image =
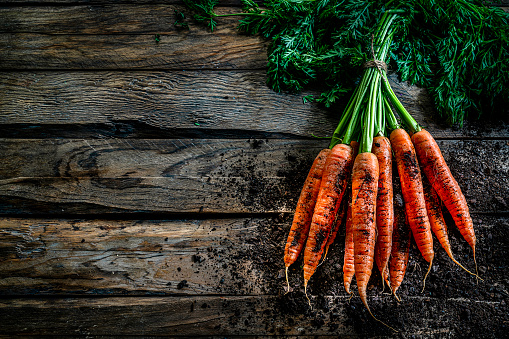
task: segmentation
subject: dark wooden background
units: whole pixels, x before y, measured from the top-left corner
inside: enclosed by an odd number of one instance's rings
[[[0,11],[0,336],[217,336],[328,335],[394,337],[501,337],[508,331],[509,177],[509,130],[506,123],[478,121],[459,129],[447,128],[435,118],[427,93],[391,78],[395,90],[408,109],[435,136],[470,205],[478,238],[478,263],[483,282],[478,282],[451,262],[436,243],[437,258],[424,292],[420,292],[426,264],[413,246],[408,272],[401,290],[400,304],[382,287],[375,271],[369,291],[369,300],[374,314],[400,331],[396,334],[373,320],[356,297],[350,300],[343,289],[341,267],[344,236],[341,232],[326,261],[309,283],[313,308],[309,308],[303,294],[300,262],[290,269],[292,292],[284,295],[282,252],[299,192],[313,158],[328,142],[310,135],[329,136],[338,122],[340,111],[302,102],[302,95],[276,94],[265,85],[266,41],[235,32],[235,18],[222,20],[213,34],[188,19],[190,30],[174,28],[175,10],[186,12],[179,1],[24,0],[1,2]],[[458,259],[473,270],[472,252],[449,222],[451,242]],[[238,10],[239,1],[223,1],[217,11],[226,13]]]

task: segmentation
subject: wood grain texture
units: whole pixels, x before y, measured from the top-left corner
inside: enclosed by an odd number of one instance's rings
[[[266,86],[265,70],[231,71],[197,71],[163,72],[159,71],[91,72],[40,71],[36,72],[10,72],[0,73],[0,125],[5,136],[18,138],[73,137],[93,138],[100,137],[147,138],[193,137],[208,138],[291,137],[330,136],[339,120],[340,106],[328,109],[313,103],[303,104],[302,97],[309,94],[317,95],[319,91],[307,91],[297,94],[278,94]],[[415,116],[416,120],[431,132],[436,139],[481,138],[508,138],[509,126],[503,123],[466,123],[463,129],[446,128],[432,113],[433,108],[424,90],[398,82],[396,76],[391,76],[391,85],[406,108]]]
[[[273,139],[263,140],[179,139],[174,140],[120,139],[89,140],[49,139],[0,139],[0,146],[0,212],[5,213],[114,213],[137,212],[178,213],[189,212],[232,213],[259,213],[292,212],[310,164],[320,149],[327,146],[327,140],[285,140]],[[507,211],[509,182],[509,145],[505,140],[481,141],[464,141],[442,140],[439,145],[456,179],[464,191],[471,210],[488,212]]]
[[[182,221],[146,220],[53,220],[4,218],[0,220],[0,232],[2,239],[0,246],[0,294],[34,293],[47,295],[52,294],[86,294],[90,295],[127,294],[177,294],[182,295],[217,294],[237,294],[244,295],[265,294],[271,286],[268,282],[272,279],[262,269],[262,257],[253,250],[259,246],[271,246],[262,242],[260,232],[271,219],[215,219]],[[283,227],[281,221],[273,221],[272,227]]]
[[[289,308],[284,297],[269,296],[251,297],[228,297],[207,296],[189,298],[183,297],[119,298],[11,299],[0,300],[0,331],[5,334],[36,335],[90,336],[115,334],[120,335],[167,336],[243,336],[250,335],[265,336],[269,335],[376,336],[392,336],[394,332],[373,321],[360,307],[360,303],[348,302],[347,297],[324,297],[313,313],[305,315],[305,309]],[[480,303],[462,298],[448,299],[446,303],[438,299],[417,297],[408,299],[398,303],[384,300],[385,308],[391,310],[391,314],[381,311],[382,302],[376,301],[369,304],[379,317],[398,329],[402,337],[459,336],[481,337],[487,331],[495,337],[504,337],[508,307],[501,303]],[[418,312],[422,316],[409,322],[405,315],[409,312]],[[450,317],[464,320],[460,328],[450,323]],[[460,310],[474,309],[477,311],[466,314]],[[348,318],[353,314],[358,314],[352,321]],[[486,325],[487,318],[492,320]]]
[[[34,33],[62,35],[77,34],[87,35],[128,34],[158,34],[163,35],[176,33],[205,34],[210,33],[210,29],[192,19],[192,14],[183,4],[157,4],[153,3],[140,5],[139,2],[128,4],[114,4],[110,3],[95,5],[43,6],[0,7],[0,33]],[[236,34],[239,17],[226,17],[218,19],[219,23],[213,34]],[[215,11],[218,15],[235,13],[239,11],[239,7],[224,7],[216,6]],[[185,21],[188,25],[187,29],[177,27],[173,24],[178,20],[175,12],[182,13],[186,16]]]
[[[2,212],[25,213],[108,213],[143,212],[182,213],[211,212],[216,213],[275,212],[290,211],[307,173],[296,169],[308,167],[319,150],[328,144],[322,141],[268,140],[120,140],[26,140],[7,139],[1,159],[6,159],[0,167],[5,169],[0,189],[2,197]],[[26,160],[35,165],[30,170],[27,166]]]
[[[139,295],[280,295],[286,286],[282,259],[285,240],[291,224],[291,215],[240,218],[173,220],[56,219],[24,218],[0,218],[0,295],[87,295],[92,296]],[[474,301],[494,302],[507,292],[504,287],[505,269],[509,263],[506,253],[509,249],[506,240],[509,230],[509,217],[473,214],[478,243],[478,258],[479,272],[485,281],[477,284],[476,280],[452,262],[437,243],[435,247],[436,259],[427,284],[425,297],[438,298],[470,298]],[[327,258],[307,287],[312,295],[336,295],[346,297],[340,277],[344,248],[344,232],[341,231]],[[409,268],[401,288],[403,295],[412,297],[423,296],[419,288],[424,274],[417,266],[426,266],[417,248],[412,247],[410,257]],[[453,225],[448,231],[455,257],[472,270],[473,264],[471,249]],[[301,257],[298,262],[291,266],[289,275],[294,297],[302,297],[302,278]],[[374,270],[369,294],[370,299],[390,301],[392,297],[383,293],[378,271]]]
[[[50,4],[70,5],[77,4],[118,4],[116,3],[125,4],[153,4],[176,5],[183,5],[183,0],[4,0],[3,2],[7,4]],[[218,3],[221,6],[238,6],[242,5],[241,0],[219,0]],[[263,1],[257,0],[254,2],[260,3]],[[501,0],[504,1],[509,1],[507,0]]]
[[[8,70],[13,69],[21,70],[26,69],[64,69],[68,70],[79,69],[150,69],[154,70],[213,69],[232,69],[243,68],[256,69],[264,68],[266,63],[266,49],[267,43],[258,37],[247,37],[236,34],[196,34],[188,32],[180,32],[162,36],[157,44],[153,34],[111,35],[54,35],[27,33],[0,33],[0,69]]]

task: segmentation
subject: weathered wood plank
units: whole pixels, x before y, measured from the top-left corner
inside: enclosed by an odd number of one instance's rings
[[[100,213],[149,212],[172,213],[200,212],[225,213],[292,212],[310,164],[320,149],[327,146],[327,140],[292,140],[268,139],[264,140],[178,139],[46,139],[0,139],[0,212],[5,213],[48,213],[52,214],[73,213]],[[446,160],[469,201],[471,210],[488,212],[507,211],[509,183],[509,143],[505,140],[441,140],[439,144]]]
[[[182,0],[5,0],[2,2],[9,4],[40,4],[59,4],[63,5],[68,4],[72,5],[75,4],[118,4],[116,3],[125,4],[156,4],[183,5]],[[241,0],[219,0],[218,3],[221,6],[231,5],[232,6],[238,6],[242,5]],[[260,3],[263,1],[257,0],[254,2]],[[509,1],[507,0],[501,0],[504,1]]]
[[[339,120],[338,112],[340,108],[326,109],[316,104],[304,104],[301,97],[318,92],[307,91],[299,94],[277,94],[265,85],[265,71],[251,71],[121,72],[12,72],[0,73],[0,124],[4,137],[28,138],[69,137],[94,138],[98,137],[161,138],[183,138],[188,137],[210,138],[289,137],[330,136]],[[391,82],[401,101],[417,120],[437,138],[508,138],[509,128],[505,123],[466,124],[464,129],[447,128],[432,116],[433,108],[424,90],[398,82],[393,76]]]
[[[59,213],[154,212],[170,212],[175,213],[198,212],[230,213],[245,212],[279,212],[292,210],[290,206],[295,202],[306,173],[297,169],[309,167],[318,150],[327,146],[327,142],[319,141],[269,140],[117,140],[31,140],[3,139],[6,143],[2,150],[1,208],[1,212],[24,213]],[[35,167],[27,166],[25,161],[31,162]]]
[[[291,215],[271,217],[189,220],[81,220],[4,218],[0,219],[0,294],[7,295],[201,295],[207,294],[244,295],[281,294],[286,286],[282,261],[283,249],[291,222]],[[474,298],[478,301],[495,302],[507,296],[506,272],[509,262],[506,254],[509,249],[506,239],[509,235],[509,217],[503,216],[473,215],[478,242],[477,251],[479,271],[484,281],[477,284],[475,279],[452,262],[438,243],[434,244],[436,255],[432,271],[427,278],[425,297],[445,299],[456,298]],[[346,296],[342,284],[342,262],[344,250],[344,233],[342,229],[336,242],[331,248],[326,262],[320,267],[308,286],[309,293],[316,296],[333,295]],[[413,245],[407,274],[398,293],[403,298],[422,296],[421,287],[426,265],[417,248]],[[470,269],[474,269],[471,250],[453,225],[449,230],[451,245],[457,259]],[[300,260],[290,268],[289,276],[294,296],[302,293],[302,268]],[[374,269],[369,295],[371,300],[391,298],[382,293],[379,273]]]
[[[0,331],[5,334],[32,335],[55,335],[64,336],[85,335],[89,336],[104,335],[182,336],[269,335],[330,335],[392,337],[394,333],[370,317],[358,302],[348,302],[346,297],[325,297],[313,313],[305,313],[305,307],[283,297],[266,296],[254,297],[222,297],[208,296],[189,298],[176,297],[129,298],[4,299],[0,301]],[[492,337],[503,337],[507,330],[507,303],[479,303],[471,299],[438,300],[431,298],[412,298],[399,303],[383,300],[372,305],[379,318],[388,322],[399,330],[398,336],[405,338],[416,338],[454,336],[484,337],[488,331]]]
[[[91,5],[47,6],[16,6],[0,8],[0,33],[19,33],[64,34],[160,34],[163,41],[165,34],[180,32],[205,34],[210,31],[206,26],[198,23],[192,19],[191,14],[184,5],[156,4],[152,3],[140,5],[138,2],[130,4],[110,4]],[[235,30],[238,24],[239,17],[227,17],[219,19],[220,23],[214,31],[214,34],[237,34]],[[177,28],[174,24],[177,19],[175,11],[187,15],[185,21],[188,25],[188,29]],[[216,6],[215,10],[216,14],[227,14],[239,12],[239,7],[222,7]]]
[[[261,257],[254,249],[261,246],[261,229],[271,219],[215,219],[182,221],[134,220],[119,221],[113,220],[52,220],[4,218],[0,220],[0,294],[128,294],[263,294],[267,292],[271,278],[264,273]],[[275,227],[283,227],[282,221],[272,220]],[[270,247],[270,242],[262,245]]]
[[[244,68],[255,69],[264,68],[266,64],[266,50],[267,42],[256,36],[243,36],[236,34],[194,34],[189,32],[182,31],[161,36],[160,42],[156,43],[153,34],[113,35],[55,35],[24,33],[0,33],[0,69],[15,69],[19,70],[28,69],[113,69],[165,69],[169,70],[198,69],[231,69]]]
[[[315,105],[303,104],[301,95],[281,95],[274,92],[265,85],[265,71],[236,72],[232,71],[210,72],[92,72],[66,72],[0,73],[0,123],[5,126],[9,124],[62,125],[65,130],[66,125],[94,123],[99,124],[124,124],[130,135],[136,136],[143,131],[171,134],[176,130],[189,129],[232,130],[247,133],[256,132],[308,136],[313,132],[331,134],[338,118],[329,116]]]

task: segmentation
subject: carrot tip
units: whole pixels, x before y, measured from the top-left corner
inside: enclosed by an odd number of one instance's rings
[[[473,255],[476,272],[476,278],[477,276],[476,283],[477,284],[478,284],[478,280],[485,281],[479,277],[478,272],[478,268],[475,255],[475,247],[473,247]]]
[[[468,273],[476,277],[478,283],[478,280],[484,281],[482,278],[481,279],[477,273],[477,265],[476,268],[476,273],[474,273],[470,271],[460,264],[455,258],[451,257],[452,261],[455,263]]]
[[[305,281],[304,284],[304,289],[305,295],[307,299],[308,303],[311,309],[312,307],[311,302],[309,297],[307,293],[307,281]]]
[[[290,292],[290,288],[288,276],[288,271],[289,267],[287,266],[285,266],[285,272],[287,287],[287,291],[286,289],[285,295]]]
[[[396,292],[395,290],[393,294],[394,296],[398,302],[401,302],[401,300],[396,293]]]
[[[425,289],[425,285],[426,279],[430,271],[432,266],[433,259],[433,257],[430,261],[429,267],[424,278],[423,283],[423,288],[421,293],[423,293]]]
[[[369,307],[365,298],[361,298],[369,313],[373,318],[374,319],[392,330],[397,333],[398,331],[392,327],[388,325],[374,316]]]
[[[329,247],[329,245],[327,245],[326,249],[325,247],[325,252],[321,262],[317,265],[317,267],[321,266],[324,262],[326,259]]]

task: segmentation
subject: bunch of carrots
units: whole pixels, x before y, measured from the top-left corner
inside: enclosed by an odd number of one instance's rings
[[[344,224],[346,230],[344,263],[343,268],[345,289],[349,294],[352,280],[355,275],[360,298],[370,313],[367,301],[367,287],[375,262],[383,279],[397,299],[396,292],[402,282],[409,257],[410,242],[412,234],[420,252],[429,265],[424,281],[432,266],[434,255],[432,231],[452,261],[464,268],[453,257],[442,212],[442,204],[447,208],[460,232],[472,249],[474,261],[476,237],[466,200],[446,163],[436,142],[429,132],[421,128],[397,98],[387,79],[385,62],[393,34],[391,25],[397,16],[398,11],[387,11],[382,18],[373,40],[373,59],[365,65],[363,76],[353,94],[334,133],[329,148],[320,151],[311,167],[298,201],[285,249],[284,260],[288,283],[288,268],[304,251],[304,290],[321,261],[325,259],[329,247],[333,242],[340,227]],[[400,187],[404,202],[394,204],[395,187]],[[393,182],[393,160],[396,165],[399,182]],[[394,111],[400,116],[403,126],[397,120]]]

